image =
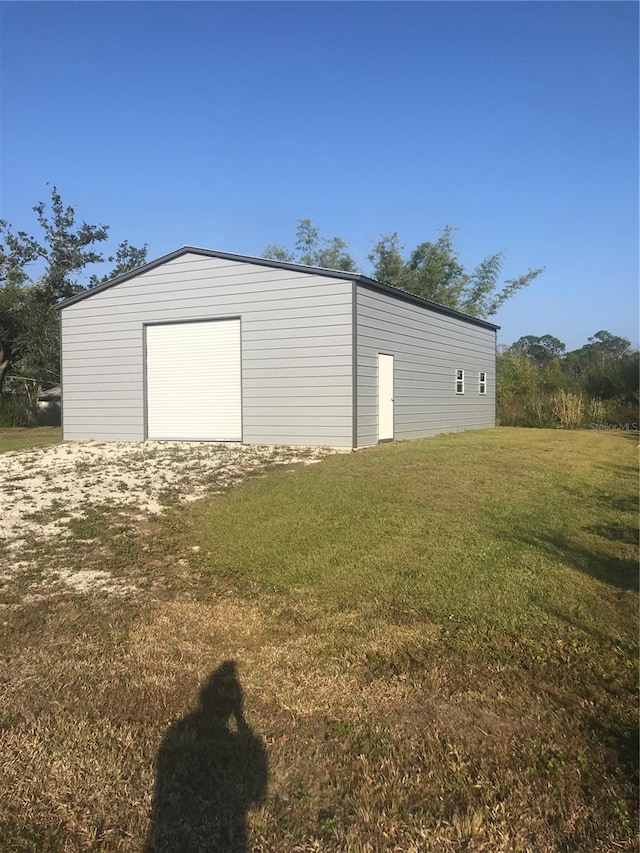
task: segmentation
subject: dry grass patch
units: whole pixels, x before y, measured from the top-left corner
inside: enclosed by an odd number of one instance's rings
[[[145,613],[71,599],[44,606],[27,621],[18,610],[4,630],[23,639],[13,651],[11,675],[3,681],[2,707],[12,709],[1,723],[0,745],[4,773],[0,786],[0,818],[8,850],[139,850],[147,833],[155,782],[155,761],[164,737],[194,710],[201,683],[226,660],[237,661],[248,723],[266,751],[269,783],[263,802],[247,816],[254,850],[460,850],[558,850],[560,832],[568,848],[602,850],[623,835],[598,838],[596,827],[614,824],[626,808],[620,787],[620,757],[613,757],[597,741],[574,737],[584,720],[543,686],[535,697],[526,674],[517,681],[506,667],[473,664],[454,671],[462,650],[474,637],[459,638],[453,648],[437,626],[360,625],[351,614],[326,613],[319,602],[274,599],[259,603],[225,598],[215,601],[161,602]],[[209,817],[189,831],[206,835]],[[391,671],[382,672],[370,662],[391,661]],[[307,630],[291,631],[292,619]],[[26,840],[38,837],[33,849]]]

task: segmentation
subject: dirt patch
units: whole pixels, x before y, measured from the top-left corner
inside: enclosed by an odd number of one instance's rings
[[[0,551],[5,551],[0,586],[33,566],[34,550],[52,540],[85,543],[95,541],[82,535],[82,522],[99,516],[108,524],[110,515],[119,512],[141,526],[172,503],[193,501],[207,494],[219,494],[261,469],[294,463],[313,464],[333,451],[327,448],[291,448],[279,446],[246,446],[237,444],[149,442],[143,444],[119,442],[111,443],[85,442],[3,453],[0,468],[0,499],[3,509],[0,519]],[[74,591],[86,592],[94,588],[109,592],[112,580],[100,571],[78,571],[78,567],[58,569],[51,576]]]

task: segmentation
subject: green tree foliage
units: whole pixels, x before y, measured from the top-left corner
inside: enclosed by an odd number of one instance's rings
[[[55,312],[34,286],[12,290],[0,287],[0,392],[3,386],[3,381],[12,367],[19,367],[17,373],[31,381],[30,389],[35,393],[42,386],[53,385],[59,381],[59,327],[58,318]]]
[[[543,272],[542,268],[533,269],[520,276],[499,282],[505,253],[499,252],[488,256],[470,272],[461,263],[453,241],[454,229],[446,226],[436,240],[422,242],[405,258],[397,233],[382,236],[373,246],[368,258],[373,268],[373,277],[384,283],[410,292],[451,308],[479,317],[490,317],[517,291],[529,284]],[[327,239],[321,237],[317,226],[309,219],[300,219],[298,225],[295,248],[293,252],[281,245],[267,245],[265,256],[273,259],[349,271],[356,271],[356,265],[344,240],[338,237]]]
[[[39,256],[45,260],[45,270],[36,284],[46,302],[53,304],[57,301],[69,297],[83,289],[83,285],[75,277],[90,264],[99,263],[105,259],[95,246],[107,240],[108,227],[103,225],[93,225],[86,223],[76,224],[76,212],[74,207],[64,205],[57,188],[53,186],[49,211],[45,202],[40,202],[33,208],[43,233],[42,242],[39,246]]]
[[[356,272],[356,264],[347,251],[347,245],[340,237],[325,238],[320,236],[319,229],[309,218],[299,220],[296,235],[295,249],[292,251],[279,244],[268,245],[263,253],[266,258],[305,265],[351,272]]]
[[[571,425],[585,424],[590,422],[633,423],[638,421],[638,397],[640,357],[638,351],[632,349],[629,341],[602,329],[593,335],[584,346],[567,353],[563,343],[553,336],[524,336],[498,355],[498,407],[500,423],[516,425],[539,426],[568,425],[560,414],[571,408],[575,415]]]
[[[446,226],[436,240],[420,243],[405,259],[397,233],[384,236],[375,244],[369,257],[374,269],[373,277],[384,283],[401,288],[438,303],[474,316],[486,318],[493,315],[516,292],[529,284],[543,272],[543,268],[537,268],[515,278],[505,280],[501,285],[500,278],[505,252],[495,253],[487,256],[470,272],[461,263],[453,240],[454,228]]]
[[[510,351],[514,354],[519,354],[530,360],[537,366],[541,368],[546,366],[554,359],[561,357],[566,349],[565,344],[555,337],[548,334],[540,337],[530,335],[524,336],[519,339],[510,347]]]
[[[8,222],[0,220],[0,393],[9,373],[18,374],[33,381],[33,389],[59,381],[59,336],[58,317],[53,307],[60,301],[85,289],[83,281],[88,266],[105,262],[99,246],[108,240],[108,226],[77,223],[76,208],[64,205],[57,187],[52,187],[50,203],[41,202],[33,207],[41,234],[38,238],[24,231],[14,231]],[[89,280],[92,285],[145,263],[147,247],[137,248],[124,241],[107,260],[115,266],[108,275],[99,280],[95,275]]]
[[[99,277],[92,275],[90,281],[90,286],[94,286],[138,268],[146,263],[147,248],[146,244],[142,247],[136,247],[132,245],[125,239],[117,248],[115,253],[107,258],[108,262],[113,265],[112,269],[105,275]]]
[[[604,399],[610,399],[617,396],[629,397],[630,388],[638,389],[638,353],[633,351],[628,340],[602,330],[595,333],[583,347],[567,354],[566,364],[569,371],[590,395]]]

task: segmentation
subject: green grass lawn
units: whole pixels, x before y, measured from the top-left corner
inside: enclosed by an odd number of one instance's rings
[[[627,439],[582,433],[505,429],[452,435],[335,457],[302,471],[284,471],[191,510],[183,518],[192,539],[201,549],[200,568],[213,581],[225,575],[240,589],[265,588],[284,593],[304,591],[332,607],[359,607],[380,618],[427,619],[522,631],[577,622],[585,629],[611,633],[612,624],[626,637],[635,630],[627,612],[621,624],[619,604],[629,590],[637,590],[637,522],[635,445]]]
[[[140,851],[151,811],[158,750],[174,788],[174,799],[154,801],[185,805],[162,824],[167,852],[190,836],[193,850],[203,849],[229,810],[247,808],[219,782],[259,765],[260,743],[268,766],[268,786],[247,816],[249,839],[237,851],[289,851],[545,853],[637,850],[637,436],[503,428],[390,445],[326,459],[321,464],[270,471],[221,496],[177,508],[146,530],[108,530],[103,519],[80,547],[61,545],[65,564],[124,573],[144,593],[120,599],[65,597],[7,608],[0,646],[11,665],[0,687],[0,765],[0,828],[7,851]],[[218,757],[202,710],[194,712],[199,686],[224,660],[236,662],[249,728],[237,731],[245,752],[231,765],[227,737]]]
[[[61,440],[61,427],[16,427],[14,428],[0,428],[0,453],[8,451],[17,450],[60,442]]]

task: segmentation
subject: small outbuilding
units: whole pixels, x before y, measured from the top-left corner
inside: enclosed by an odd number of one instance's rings
[[[228,441],[256,444],[324,445],[355,448],[396,439],[411,439],[443,432],[495,426],[496,325],[461,313],[355,273],[324,269],[198,248],[185,247],[60,303],[61,335],[63,434],[66,440],[141,441],[145,440]]]

